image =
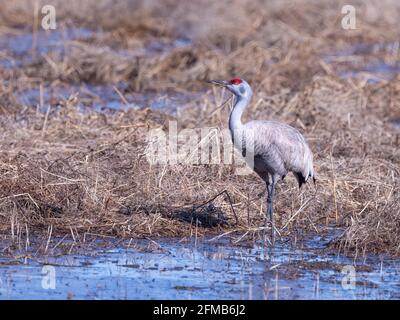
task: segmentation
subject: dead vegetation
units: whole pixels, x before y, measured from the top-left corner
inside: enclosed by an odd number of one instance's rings
[[[342,78],[339,71],[351,69],[357,71],[373,59],[390,63],[398,61],[399,7],[395,1],[356,1],[358,30],[343,31],[340,26],[340,1],[234,1],[229,5],[204,1],[183,3],[176,1],[118,1],[71,1],[67,9],[60,1],[45,1],[56,4],[60,29],[81,27],[93,30],[92,36],[63,40],[64,49],[35,54],[40,42],[30,51],[15,56],[9,45],[2,45],[0,58],[19,61],[26,56],[33,57],[21,66],[7,68],[0,64],[0,230],[5,235],[24,237],[35,232],[48,233],[50,225],[53,234],[77,236],[84,233],[125,237],[187,236],[238,231],[247,237],[257,237],[263,224],[264,198],[263,185],[255,175],[240,176],[233,174],[233,165],[151,165],[146,156],[148,130],[160,127],[168,131],[169,120],[177,120],[179,129],[209,127],[226,128],[228,108],[214,111],[224,100],[221,93],[205,86],[202,80],[238,76],[248,79],[255,91],[253,103],[245,115],[247,119],[270,118],[290,123],[303,131],[313,150],[318,180],[317,188],[309,186],[299,192],[292,177],[278,187],[276,207],[278,228],[283,236],[301,235],[304,230],[322,232],[327,225],[345,226],[346,232],[335,244],[343,250],[353,249],[356,254],[368,251],[400,254],[400,204],[399,199],[400,171],[399,132],[388,123],[399,116],[400,77],[368,83],[369,74],[356,78]],[[172,89],[187,94],[202,92],[174,115],[145,108],[139,110],[96,112],[81,108],[79,96],[60,97],[41,113],[33,106],[19,103],[18,94],[22,89],[42,86],[46,89],[59,84],[100,84],[112,86],[120,82],[129,83],[121,97],[130,92],[168,92]],[[2,4],[0,33],[5,37],[35,30],[32,2],[20,0]],[[357,44],[367,44],[362,54],[355,52],[341,56],[342,51]],[[184,37],[188,39],[183,46],[176,45],[175,41]],[[336,56],[326,62],[326,55]]]

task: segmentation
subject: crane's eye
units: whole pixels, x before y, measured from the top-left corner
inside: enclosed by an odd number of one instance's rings
[[[242,80],[238,78],[233,78],[235,79],[230,80],[230,83],[233,85],[238,85],[242,83]]]

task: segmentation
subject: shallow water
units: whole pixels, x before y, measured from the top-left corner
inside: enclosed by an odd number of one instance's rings
[[[396,64],[390,64],[383,61],[379,61],[367,64],[364,68],[360,70],[356,70],[344,71],[340,73],[340,76],[344,78],[358,78],[361,76],[367,76],[368,78],[367,82],[371,84],[379,82],[383,80],[389,80],[395,76],[400,73],[400,65]]]
[[[170,91],[160,92],[135,92],[128,88],[128,83],[103,84],[85,84],[79,85],[68,83],[58,83],[50,85],[44,85],[42,94],[38,85],[15,92],[16,100],[22,105],[37,108],[41,103],[41,93],[43,100],[42,112],[46,112],[49,106],[56,107],[60,101],[64,100],[73,95],[78,93],[80,98],[80,107],[90,107],[96,110],[140,108],[147,107],[167,110],[172,113],[176,112],[177,108],[195,99],[198,95],[184,91],[174,92]],[[34,35],[30,32],[24,32],[14,35],[0,35],[0,68],[7,69],[20,68],[33,63],[42,56],[48,54],[55,54],[61,57],[69,54],[68,49],[72,41],[79,40],[85,41],[98,36],[100,31],[96,31],[84,28],[68,28],[64,29],[45,31],[41,30]],[[120,55],[128,57],[158,55],[162,55],[177,49],[191,45],[191,41],[185,38],[169,39],[154,39],[150,41],[143,47],[128,49],[110,48]]]
[[[30,32],[23,33],[15,35],[5,35],[0,37],[0,50],[5,52],[10,56],[7,58],[0,58],[0,66],[7,69],[8,68],[21,67],[34,61],[37,56],[51,53],[64,54],[66,50],[66,41],[88,38],[94,34],[91,30],[84,28],[66,28],[68,29],[54,30],[50,30],[46,31],[42,30],[38,31],[35,35]]]
[[[400,261],[371,257],[357,261],[325,251],[325,247],[330,238],[315,237],[295,247],[285,244],[277,244],[271,255],[258,245],[236,246],[223,239],[214,241],[202,240],[181,243],[173,239],[159,241],[157,245],[150,241],[139,241],[130,243],[130,249],[126,245],[105,249],[96,249],[87,254],[47,257],[39,256],[32,258],[11,260],[0,257],[0,299],[201,299],[400,299]],[[355,278],[348,278],[349,272],[355,271]]]
[[[201,97],[201,93],[167,92],[152,92],[138,93],[127,89],[127,83],[120,83],[113,86],[107,85],[93,85],[85,84],[81,85],[61,84],[49,87],[44,87],[42,95],[43,99],[42,112],[46,112],[49,105],[52,107],[57,107],[61,101],[67,100],[72,95],[79,94],[79,107],[83,109],[87,107],[100,111],[108,109],[128,109],[143,108],[147,107],[166,111],[170,113],[175,113],[179,107],[185,106]],[[41,104],[41,97],[40,86],[34,88],[21,90],[15,93],[16,99],[21,105],[39,108]]]
[[[68,50],[73,41],[86,41],[102,35],[101,30],[97,31],[84,28],[61,28],[56,30],[40,30],[34,34],[31,32],[22,32],[18,34],[8,34],[0,36],[0,53],[5,53],[5,56],[0,55],[0,67],[7,69],[18,67],[22,67],[35,61],[35,59],[43,55],[54,54],[61,56],[68,54]],[[127,49],[107,47],[119,55],[128,57],[158,55],[162,55],[176,49],[185,48],[191,44],[190,39],[184,38],[179,38],[170,40],[156,39],[151,40],[143,47]]]
[[[372,84],[380,82],[383,80],[389,80],[397,76],[400,72],[400,65],[398,59],[391,59],[394,61],[387,61],[382,58],[381,55],[388,55],[394,57],[398,57],[399,47],[399,42],[393,43],[371,44],[360,43],[325,55],[322,59],[329,64],[336,64],[336,71],[341,78],[362,78],[366,79],[368,83]],[[365,59],[368,57],[375,57],[372,59]]]
[[[395,119],[391,120],[390,124],[391,124],[393,128],[398,129],[400,129],[400,117],[399,119]]]

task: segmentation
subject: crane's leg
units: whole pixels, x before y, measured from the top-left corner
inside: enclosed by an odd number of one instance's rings
[[[267,214],[264,218],[264,222],[263,237],[263,246],[265,249],[266,245],[266,235],[267,223],[268,225],[267,220]],[[267,197],[268,199],[269,191],[269,183],[268,179],[264,181],[266,182]],[[267,206],[266,210],[268,210],[268,203],[267,201]]]
[[[263,235],[262,234],[263,240],[263,248],[265,249],[266,247],[266,231],[268,224],[267,217],[267,213],[264,218],[264,222]],[[270,185],[269,176],[267,173],[261,178],[265,181],[267,194],[267,198],[268,200],[270,190],[269,185]],[[268,202],[267,204],[266,211],[268,211]],[[265,250],[264,252],[266,254]]]
[[[267,185],[267,189],[268,193],[267,198],[267,214],[269,217],[271,225],[271,240],[273,245],[275,241],[275,229],[273,217],[273,198],[276,181],[275,177],[272,176],[272,179],[271,184]]]

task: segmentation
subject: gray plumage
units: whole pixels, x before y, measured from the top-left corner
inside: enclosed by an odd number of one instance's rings
[[[272,239],[274,242],[273,205],[273,198],[275,186],[277,182],[285,177],[289,172],[293,172],[298,182],[300,188],[310,177],[315,181],[315,176],[313,166],[313,155],[306,141],[301,133],[296,129],[286,124],[275,121],[257,120],[251,121],[244,124],[241,121],[241,117],[252,96],[252,89],[246,81],[237,78],[230,81],[212,80],[211,83],[226,87],[231,92],[235,95],[235,102],[229,118],[229,127],[235,147],[240,150],[248,163],[253,165],[254,171],[265,181],[267,188],[267,214],[269,215],[272,227]]]
[[[286,124],[274,121],[255,120],[244,124],[244,132],[246,136],[254,137],[254,170],[265,182],[269,177],[275,176],[276,181],[285,177],[289,172],[293,172],[300,186],[307,181],[310,176],[314,178],[313,161],[312,153],[307,143],[304,138],[298,130]]]

